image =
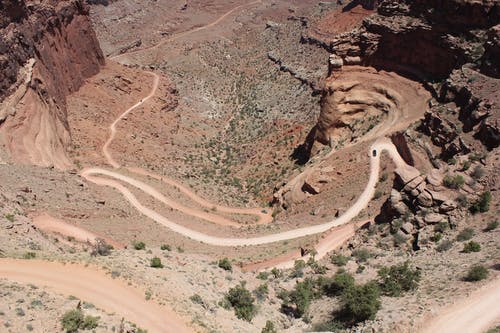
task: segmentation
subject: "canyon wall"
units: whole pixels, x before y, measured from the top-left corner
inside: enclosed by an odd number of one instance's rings
[[[62,1],[48,0],[39,2],[7,0],[0,3],[0,71],[0,141],[4,149],[8,151],[12,159],[17,162],[62,168],[66,168],[72,165],[66,153],[71,141],[66,111],[66,96],[79,89],[87,78],[97,73],[104,62],[104,58],[90,21],[87,7],[81,0]]]

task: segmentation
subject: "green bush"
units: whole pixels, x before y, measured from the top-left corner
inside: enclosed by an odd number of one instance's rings
[[[448,174],[448,175],[445,176],[443,180],[443,185],[451,189],[458,189],[462,187],[465,183],[465,181],[464,177],[460,175],[456,175],[452,176]]]
[[[243,284],[242,284],[230,289],[226,295],[226,299],[231,305],[234,309],[236,317],[247,321],[251,321],[254,316],[256,312],[256,308],[254,304],[254,299],[249,291],[245,287]]]
[[[331,262],[336,265],[342,267],[340,266],[345,266],[349,260],[349,257],[340,254],[336,254],[331,256]]]
[[[377,284],[373,281],[363,285],[356,285],[346,289],[341,296],[341,300],[342,308],[341,312],[343,319],[351,323],[355,323],[371,319],[373,320],[381,305],[380,298],[380,290]]]
[[[485,191],[487,192],[482,193],[479,199],[469,207],[472,214],[475,214],[479,212],[483,213],[488,211],[490,207],[490,203],[492,199],[491,193],[489,191]]]
[[[204,303],[202,298],[199,294],[195,294],[191,296],[190,295],[190,299],[193,303],[203,305]]]
[[[273,322],[267,319],[265,327],[262,329],[261,333],[277,333],[277,330],[276,330]]]
[[[495,230],[497,227],[498,229],[499,224],[498,220],[493,220],[495,221],[491,221],[487,224],[487,228],[486,226],[485,231],[487,231],[487,232]]]
[[[36,253],[34,252],[27,252],[23,254],[23,259],[34,259],[36,257]]]
[[[295,305],[295,313],[296,317],[302,317],[308,310],[312,300],[315,298],[315,289],[314,291],[315,284],[313,280],[307,277],[304,281],[297,283],[294,289],[290,292],[289,297],[290,302]]]
[[[99,317],[88,316],[84,316],[83,312],[79,309],[73,309],[75,310],[70,310],[65,313],[62,318],[61,321],[62,326],[66,333],[70,333],[77,332],[79,329],[88,330],[97,328],[98,324]]]
[[[170,251],[172,250],[171,246],[167,244],[162,244],[164,245],[161,245],[160,249],[164,251],[167,250],[165,251]]]
[[[410,291],[416,289],[421,278],[421,272],[416,269],[411,269],[408,262],[403,263],[405,264],[390,266],[392,267],[383,267],[378,271],[378,275],[380,279],[380,288],[386,295],[395,297],[399,296],[404,292]]]
[[[218,267],[223,269],[227,271],[231,271],[232,273],[232,265],[228,258],[224,258],[218,261]]]
[[[341,294],[345,290],[355,285],[355,281],[354,277],[346,271],[341,270],[337,272],[333,277],[329,278],[322,278],[318,279],[317,283],[319,288],[325,293],[330,296],[337,296]]]
[[[475,234],[473,229],[471,228],[467,228],[463,230],[457,235],[457,241],[463,241],[470,240],[474,235]]]
[[[470,168],[471,164],[472,163],[468,160],[466,160],[462,165],[461,171],[466,171]]]
[[[135,250],[144,250],[146,248],[146,244],[144,242],[140,241],[134,241],[132,244]]]
[[[476,252],[480,252],[481,248],[480,244],[476,242],[472,241],[468,242],[469,243],[464,244],[463,252],[466,253]]]
[[[359,263],[362,262],[366,262],[368,259],[372,257],[372,255],[368,249],[364,248],[359,248],[361,249],[354,249],[356,250],[352,251],[352,255],[357,259],[355,260]]]
[[[161,259],[159,257],[155,257],[151,259],[150,263],[150,267],[157,268],[162,268],[164,267],[162,263],[161,264]]]
[[[283,277],[283,273],[280,269],[274,268],[271,270],[271,274],[275,277],[273,278],[279,278]]]
[[[269,276],[269,272],[262,271],[261,273],[260,271],[256,277],[258,279],[263,280],[267,280]]]
[[[471,177],[476,180],[476,181],[480,179],[485,175],[485,171],[481,165],[477,165],[471,173]]]
[[[473,282],[482,280],[487,278],[489,273],[487,269],[484,266],[480,265],[476,265],[472,267],[471,267],[468,272],[465,278],[466,281]]]
[[[443,240],[436,248],[437,251],[440,252],[444,252],[450,250],[453,245],[453,243],[449,240]]]
[[[269,291],[268,284],[266,283],[262,283],[264,284],[259,285],[253,292],[257,299],[261,301],[265,299],[267,296]]]

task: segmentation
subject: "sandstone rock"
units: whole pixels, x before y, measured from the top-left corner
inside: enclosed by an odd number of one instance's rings
[[[330,70],[337,70],[343,67],[343,59],[337,55],[335,54],[331,54],[329,58],[329,66]]]
[[[440,205],[439,210],[442,213],[446,213],[455,210],[457,207],[456,203],[452,200],[446,200]]]
[[[422,217],[418,215],[416,215],[415,218],[415,224],[416,224],[418,228],[422,228],[426,225],[425,224],[423,217]]]
[[[444,220],[444,216],[434,213],[430,213],[426,215],[425,214],[424,221],[428,224],[436,224],[443,221]]]
[[[362,63],[361,57],[357,56],[348,56],[344,58],[344,63],[347,65],[358,65]]]
[[[432,185],[437,186],[441,186],[443,181],[444,176],[442,172],[438,169],[432,169],[428,175],[426,177],[427,182]]]
[[[406,234],[411,234],[413,232],[414,228],[413,224],[409,222],[405,222],[401,227],[401,230]]]
[[[418,169],[411,167],[407,167],[409,168],[396,168],[395,172],[399,178],[402,183],[402,185],[406,185],[407,184],[411,181],[416,179],[416,178],[420,176],[420,173]],[[417,181],[417,183],[412,185],[411,189],[415,188],[422,180],[423,182],[423,176],[422,179]]]
[[[410,181],[404,186],[404,190],[408,192],[414,190],[418,188],[420,184],[424,182],[424,177],[420,175],[417,176]]]
[[[433,199],[431,194],[426,190],[422,192],[421,192],[419,196],[417,198],[418,203],[422,206],[427,207],[431,207],[433,204]]]

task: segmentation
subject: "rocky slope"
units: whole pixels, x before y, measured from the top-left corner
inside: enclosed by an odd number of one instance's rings
[[[89,19],[87,6],[81,1],[54,1],[50,0],[39,2],[9,0],[0,3],[0,34],[2,38],[0,42],[0,66],[2,70],[0,74],[0,134],[2,144],[16,161],[47,166],[53,165],[63,169],[71,164],[65,153],[71,138],[66,118],[66,96],[75,91],[82,85],[85,79],[97,73],[105,61]]]

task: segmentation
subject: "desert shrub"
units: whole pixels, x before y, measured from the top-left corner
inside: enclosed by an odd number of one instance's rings
[[[462,166],[461,171],[467,171],[470,167],[471,166],[471,162],[468,160],[467,160],[463,162]]]
[[[273,278],[281,278],[283,276],[283,272],[279,269],[278,268],[274,268],[271,270],[271,274],[275,277]]]
[[[345,290],[341,296],[341,302],[342,306],[341,313],[344,320],[351,323],[355,323],[371,319],[373,319],[380,308],[381,304],[380,299],[380,290],[377,284],[373,281],[362,285],[355,285]]]
[[[490,203],[492,199],[491,193],[489,191],[485,191],[487,192],[482,193],[479,199],[470,206],[470,209],[471,213],[475,214],[479,212],[486,212],[488,211],[490,207]]]
[[[434,226],[434,231],[442,233],[449,229],[449,225],[448,222],[440,222]]]
[[[312,269],[315,274],[325,274],[327,269],[326,266],[324,266],[318,263],[314,258],[315,257],[310,257],[307,263],[308,266]]]
[[[467,207],[468,203],[468,200],[466,195],[461,193],[462,194],[459,194],[456,200],[460,207]]]
[[[497,227],[498,229],[499,224],[498,220],[493,220],[495,221],[491,221],[487,224],[487,228],[486,226],[485,231],[487,231],[487,232],[495,230]]]
[[[65,313],[61,319],[61,323],[63,328],[67,333],[71,333],[76,332],[80,329],[86,330],[95,329],[98,325],[99,317],[88,316],[84,316],[83,312],[79,309],[73,309],[75,310],[70,310]]]
[[[232,273],[232,265],[228,258],[224,258],[218,261],[218,267],[223,269],[227,271],[231,271]]]
[[[498,326],[497,326],[488,330],[486,333],[500,333],[500,325]]]
[[[263,271],[261,273],[260,271],[256,277],[258,279],[263,280],[267,280],[269,276],[269,272]]]
[[[153,257],[150,262],[150,267],[157,268],[163,268],[163,265],[160,258],[158,257]]]
[[[481,247],[479,243],[473,241],[467,242],[469,243],[464,244],[463,252],[465,253],[478,252],[481,250]]]
[[[477,181],[478,180],[482,178],[485,174],[485,170],[484,169],[481,165],[477,165],[470,174],[473,179]]]
[[[100,238],[97,238],[93,246],[91,254],[92,256],[96,256],[98,255],[102,256],[106,256],[110,254],[112,249],[114,247],[108,244],[107,244],[105,240]]]
[[[36,257],[36,253],[34,252],[25,252],[23,255],[23,259],[34,259]]]
[[[202,298],[199,294],[195,294],[191,296],[190,295],[190,299],[193,303],[203,305],[204,303]]]
[[[267,296],[269,291],[268,284],[266,283],[262,283],[264,284],[259,285],[253,292],[256,298],[261,301],[265,299]]]
[[[267,319],[265,327],[262,329],[261,333],[277,333],[277,330],[276,330],[273,322]]]
[[[164,250],[168,251],[171,251],[172,249],[170,245],[166,244],[162,244],[160,248],[161,250],[166,251]]]
[[[327,278],[322,278],[318,279],[317,284],[320,289],[326,294],[330,296],[337,296],[341,294],[345,290],[350,287],[351,287],[355,284],[355,280],[353,276],[346,271],[342,270],[336,273],[333,277]]]
[[[134,241],[132,244],[135,250],[144,250],[146,248],[146,244],[144,242],[140,241]]]
[[[452,176],[448,174],[448,175],[445,176],[443,180],[443,185],[451,189],[458,189],[462,187],[465,183],[465,181],[464,177],[460,175],[456,175]]]
[[[404,264],[391,266],[392,267],[383,267],[378,271],[378,275],[380,279],[380,288],[386,295],[396,297],[400,296],[404,292],[410,291],[416,289],[421,278],[421,272],[417,269],[412,269],[407,261]]]
[[[253,318],[256,312],[256,308],[254,304],[254,299],[249,291],[245,287],[243,283],[239,285],[230,289],[226,295],[226,299],[229,303],[234,308],[235,314],[237,318],[249,321]]]
[[[454,243],[449,240],[443,240],[436,248],[437,251],[440,252],[444,252],[450,250]]]
[[[335,254],[331,256],[331,262],[334,264],[338,266],[345,266],[349,260],[349,257],[339,254]]]
[[[306,266],[306,264],[304,260],[299,259],[294,262],[294,268],[290,276],[293,278],[303,277],[303,271]]]
[[[312,328],[314,332],[339,332],[344,330],[345,328],[344,324],[338,321],[333,320],[321,323],[314,324]]]
[[[295,313],[296,317],[302,317],[308,310],[310,305],[316,294],[314,289],[315,285],[314,281],[310,278],[306,278],[305,280],[296,284],[294,290],[291,291],[289,295],[289,300],[295,307]]]
[[[381,198],[384,193],[382,189],[378,188],[377,188],[375,192],[373,197],[375,200]]]
[[[475,265],[470,268],[465,278],[466,281],[473,282],[482,280],[487,278],[489,273],[487,269],[484,266],[480,265]]]
[[[357,262],[366,262],[372,255],[368,249],[364,248],[359,248],[361,249],[354,249],[356,250],[352,251],[352,255],[355,257]]]
[[[436,233],[432,236],[431,235],[430,240],[436,243],[440,241],[441,240],[443,235],[441,234],[443,233],[438,232]]]
[[[395,246],[399,246],[406,243],[407,239],[407,237],[401,233],[398,232],[398,233],[393,234],[393,242]]]
[[[467,228],[463,230],[457,235],[457,240],[459,241],[463,241],[470,240],[474,235],[474,230],[471,228]]]
[[[449,158],[447,161],[448,164],[451,165],[455,165],[457,164],[457,160],[456,159],[452,157],[453,158]]]

